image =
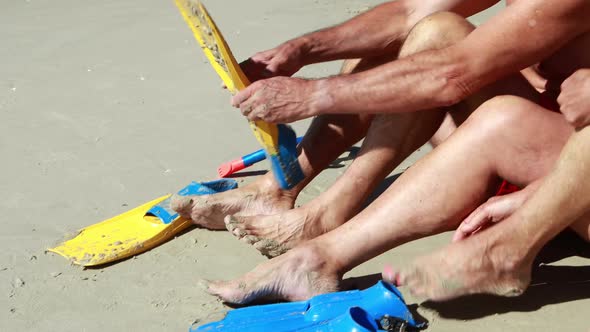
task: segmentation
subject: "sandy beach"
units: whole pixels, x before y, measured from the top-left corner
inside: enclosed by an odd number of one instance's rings
[[[0,177],[0,209],[2,216],[0,267],[0,331],[187,331],[193,322],[206,322],[221,317],[228,308],[197,286],[198,279],[231,279],[246,272],[267,258],[227,233],[194,229],[155,249],[121,263],[97,269],[82,269],[45,250],[83,227],[116,215],[147,201],[181,188],[193,180],[201,181],[215,179],[217,165],[260,148],[242,116],[229,105],[229,93],[219,88],[220,84],[171,0],[85,1],[63,0],[19,0],[0,3],[0,104],[0,154],[2,158]],[[542,254],[543,265],[536,271],[531,288],[521,298],[503,299],[480,295],[444,303],[420,303],[401,288],[413,310],[430,323],[429,331],[588,331],[590,310],[590,248],[574,237],[565,236]],[[370,0],[252,0],[204,0],[239,60],[298,35],[341,22],[382,1]],[[385,262],[400,266],[451,241],[449,233],[401,246],[358,267],[345,276],[362,288],[375,282]],[[357,149],[352,149],[308,186],[298,200],[299,206],[320,194],[343,172]],[[307,67],[297,75],[315,77],[337,74],[340,62]],[[382,189],[430,148],[424,147],[401,165],[383,185]],[[268,166],[264,163],[249,171],[261,171],[239,179],[243,184],[251,181]],[[310,121],[293,124],[298,134],[303,134]],[[480,23],[487,15],[480,15],[473,20]]]

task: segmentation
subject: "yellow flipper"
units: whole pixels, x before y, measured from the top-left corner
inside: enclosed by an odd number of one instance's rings
[[[145,215],[153,206],[158,204],[170,197],[170,195],[166,195],[115,217],[83,229],[79,233],[76,237],[48,250],[63,256],[75,264],[85,266],[92,266],[105,264],[133,256],[151,249],[169,240],[179,233],[188,228],[191,224],[190,220],[179,217],[169,224],[164,224],[156,216]]]
[[[174,0],[183,17],[191,29],[195,38],[199,43],[214,69],[221,78],[229,90],[234,94],[248,86],[250,83],[238,64],[221,33],[203,5],[199,0]],[[261,121],[250,122],[253,132],[259,142],[269,154],[274,155],[278,154],[279,148],[279,133],[277,125],[268,123]]]

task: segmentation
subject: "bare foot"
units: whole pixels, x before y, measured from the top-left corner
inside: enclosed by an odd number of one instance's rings
[[[286,254],[258,265],[254,270],[237,279],[230,281],[212,281],[207,283],[207,291],[211,294],[217,296],[227,303],[240,304],[245,304],[261,298],[294,301],[304,300],[319,294],[337,291],[341,276],[334,272],[330,267],[327,260],[323,259],[313,247],[307,246],[294,249]]]
[[[171,201],[171,205],[172,209],[178,212],[181,216],[192,219],[194,223],[203,227],[211,229],[225,229],[224,218],[229,215],[265,215],[278,213],[293,208],[296,194],[290,191],[285,191],[279,188],[272,177],[268,175],[247,186],[213,195],[197,196],[184,196],[174,195]]]
[[[328,231],[322,222],[323,215],[319,210],[308,204],[308,205],[281,213],[267,216],[251,216],[247,217],[229,216],[225,218],[225,222],[226,228],[241,240],[246,242],[252,245],[264,255],[268,257],[274,257],[279,256],[300,243],[314,238]]]
[[[304,206],[273,215],[261,216],[229,216],[225,218],[226,228],[241,240],[252,245],[264,255],[271,258],[282,254],[301,243],[315,238],[341,225],[350,218],[353,211],[343,204],[326,203],[318,198]]]
[[[485,293],[508,297],[521,295],[530,283],[533,257],[523,244],[527,241],[505,232],[499,233],[500,227],[494,227],[464,240],[460,242],[456,242],[433,254],[416,260],[409,269],[405,269],[398,273],[386,268],[383,274],[384,279],[398,285],[405,285],[417,296],[437,301],[447,300],[469,294]]]

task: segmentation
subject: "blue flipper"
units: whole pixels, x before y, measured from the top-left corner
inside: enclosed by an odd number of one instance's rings
[[[237,181],[232,179],[220,179],[215,181],[205,182],[192,182],[186,187],[182,189],[178,192],[178,195],[185,196],[193,196],[208,195],[222,192],[234,189],[238,187]],[[157,217],[165,224],[169,224],[177,218],[178,214],[173,210],[171,208],[170,204],[171,198],[168,198],[150,209],[150,210],[146,213]]]
[[[278,155],[273,155],[269,154],[267,157],[271,164],[271,169],[277,181],[282,189],[290,189],[297,185],[304,179],[304,175],[298,162],[297,155],[297,140],[295,132],[289,126],[282,124],[278,124]]]
[[[192,328],[189,332],[237,331],[244,332],[267,331],[279,332],[302,331],[315,331],[319,332],[332,331],[383,331],[378,323],[385,317],[395,317],[406,322],[408,327],[421,330],[424,326],[416,323],[406,305],[400,292],[390,284],[381,281],[372,287],[362,291],[356,290],[332,293],[320,295],[306,301],[255,306],[230,311],[223,320]]]

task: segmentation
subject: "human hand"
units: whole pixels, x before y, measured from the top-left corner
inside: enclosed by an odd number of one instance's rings
[[[583,127],[590,124],[590,69],[579,69],[561,84],[561,92],[557,100],[560,106],[560,110],[570,124],[577,128]]]
[[[282,44],[275,48],[263,52],[259,52],[240,64],[242,69],[251,82],[273,77],[278,76],[285,76],[290,77],[302,68],[304,64],[304,48],[303,43],[296,39]]]
[[[459,226],[453,236],[453,242],[460,241],[474,234],[479,231],[504,220],[514,213],[517,209],[521,207],[537,186],[530,187],[528,187],[520,191],[505,195],[492,197],[486,202],[473,211]]]
[[[253,122],[259,120],[272,123],[288,123],[307,118],[314,115],[316,90],[315,81],[306,80],[297,78],[279,77],[257,81],[238,93],[233,97],[231,102],[233,107],[240,108],[243,115]]]

